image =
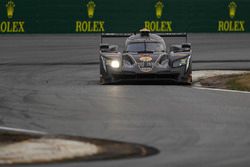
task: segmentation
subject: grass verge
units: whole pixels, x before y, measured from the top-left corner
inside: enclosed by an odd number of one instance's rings
[[[214,88],[227,89],[243,91],[250,91],[250,73],[244,73],[246,74],[232,75],[218,76],[206,78],[207,79],[202,79],[200,82],[202,86],[207,87]]]
[[[226,86],[228,89],[237,90],[246,91],[250,91],[250,74],[241,74],[243,75],[239,75],[234,77],[227,82],[226,81]]]

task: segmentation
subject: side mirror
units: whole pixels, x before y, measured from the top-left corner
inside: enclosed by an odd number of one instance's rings
[[[174,53],[182,51],[181,50],[181,48],[175,45],[172,45],[170,48],[170,52],[174,52]]]
[[[109,44],[105,44],[104,43],[100,44],[100,51],[103,52],[107,52],[109,49]]]
[[[190,52],[191,50],[191,44],[189,43],[184,43],[180,45],[172,45],[170,48],[170,52],[175,52],[173,53],[182,52]]]
[[[191,49],[191,44],[189,43],[184,43],[183,42],[182,47],[185,52],[189,52]]]
[[[116,45],[110,45],[109,47],[109,51],[112,52],[118,52],[118,46]]]
[[[118,46],[116,45],[102,44],[100,44],[100,51],[103,52],[118,52]]]

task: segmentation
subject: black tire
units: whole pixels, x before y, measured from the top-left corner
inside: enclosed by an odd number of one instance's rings
[[[100,84],[102,85],[106,85],[107,84],[106,80],[102,77],[100,77]]]

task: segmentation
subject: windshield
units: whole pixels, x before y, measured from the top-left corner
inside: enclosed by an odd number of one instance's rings
[[[137,43],[131,43],[127,45],[127,51],[130,52],[143,52],[147,51],[152,52],[161,52],[165,50],[163,45],[161,43],[157,42],[139,42]]]

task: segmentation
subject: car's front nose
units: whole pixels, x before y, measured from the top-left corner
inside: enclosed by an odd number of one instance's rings
[[[114,80],[172,80],[179,81],[184,79],[187,78],[187,58],[185,58],[185,62],[181,59],[182,57],[173,61],[168,58],[170,57],[163,53],[156,56],[154,54],[150,55],[137,55],[137,57],[133,57],[130,55],[123,55],[123,58],[120,63],[121,63],[121,67],[117,68],[111,67],[113,66],[108,66],[108,70]],[[154,59],[149,57],[151,56],[155,56]],[[181,62],[176,62],[179,61]]]

